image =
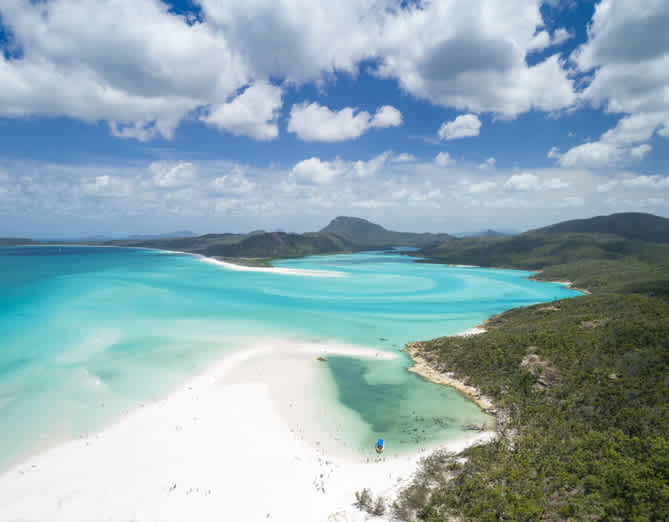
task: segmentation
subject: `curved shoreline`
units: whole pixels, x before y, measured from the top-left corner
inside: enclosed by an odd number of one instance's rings
[[[498,412],[491,398],[482,394],[477,388],[468,384],[462,380],[456,378],[453,373],[439,367],[435,361],[425,356],[423,350],[425,342],[412,342],[407,344],[405,350],[408,354],[413,362],[413,366],[409,367],[408,371],[416,374],[433,383],[454,388],[476,404],[484,412],[493,416],[497,416]],[[480,329],[475,333],[470,333],[467,335],[474,335],[478,333],[482,333],[486,330]]]
[[[195,512],[199,520],[289,520],[293,521],[360,520],[360,513],[353,505],[355,492],[367,488],[390,499],[412,479],[421,458],[437,448],[458,453],[468,446],[490,440],[492,433],[473,433],[429,449],[388,457],[371,456],[354,459],[332,451],[322,438],[320,444],[311,442],[308,413],[310,397],[304,395],[302,387],[320,374],[307,369],[320,366],[315,357],[322,352],[376,358],[384,355],[377,350],[345,345],[321,345],[276,343],[250,345],[226,356],[162,400],[141,405],[100,432],[53,447],[0,474],[0,508],[9,520],[87,521],[92,519],[181,521],[192,519]],[[285,353],[302,361],[293,372],[286,372],[285,362],[270,360]],[[284,417],[279,402],[299,416],[298,425]]]

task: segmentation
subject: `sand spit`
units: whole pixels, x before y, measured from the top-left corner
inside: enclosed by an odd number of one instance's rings
[[[299,269],[276,267],[247,266],[219,260],[208,257],[197,255],[205,262],[223,267],[229,270],[237,271],[256,272],[263,272],[287,275],[314,277],[346,277],[345,272],[311,269]]]
[[[324,367],[315,359],[318,353],[380,357],[382,352],[357,347],[285,342],[262,342],[226,356],[204,373],[160,401],[140,406],[98,434],[65,443],[35,456],[0,475],[0,520],[7,521],[210,521],[365,521],[365,515],[353,506],[355,492],[368,487],[377,495],[394,496],[401,485],[409,483],[423,452],[392,458],[377,458],[371,447],[369,456],[340,455],[330,450],[323,434],[323,444],[312,441],[321,428],[310,424],[309,408],[314,407],[312,381]],[[472,444],[489,440],[495,434],[488,432],[473,434],[443,447],[457,453]],[[292,412],[293,417],[282,415],[282,408]]]

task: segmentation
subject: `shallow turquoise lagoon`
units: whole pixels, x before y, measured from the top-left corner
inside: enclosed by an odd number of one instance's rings
[[[402,254],[377,252],[332,256],[321,256],[277,262],[277,267],[330,270],[342,273],[342,277],[312,277],[261,272],[231,271],[189,255],[120,248],[40,246],[0,248],[0,470],[51,444],[89,433],[118,417],[131,406],[160,397],[218,357],[255,339],[281,338],[326,343],[332,340],[396,352],[407,342],[460,332],[508,308],[579,295],[560,284],[529,281],[527,272],[454,267],[417,263]],[[406,371],[407,359],[403,354],[395,361],[366,361],[333,356],[327,365],[337,391],[332,399],[350,410],[366,428],[349,445],[366,449],[377,434],[393,442],[394,449],[408,449],[463,435],[463,425],[485,419],[477,408],[452,390],[427,383]]]

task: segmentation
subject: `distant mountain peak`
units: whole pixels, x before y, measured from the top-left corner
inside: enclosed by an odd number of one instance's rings
[[[362,218],[347,216],[339,216],[334,219],[324,228],[319,232],[325,234],[332,234],[363,247],[418,246],[422,246],[452,238],[446,234],[422,234],[391,231],[382,226]]]

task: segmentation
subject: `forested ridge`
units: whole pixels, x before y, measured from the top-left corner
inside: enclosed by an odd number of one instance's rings
[[[395,516],[402,520],[669,520],[669,276],[667,244],[640,239],[648,233],[642,230],[638,237],[558,229],[537,231],[512,238],[496,239],[481,238],[451,241],[432,249],[431,261],[538,269],[538,278],[570,280],[594,294],[511,310],[486,321],[486,333],[470,337],[444,337],[422,343],[422,352],[435,368],[451,372],[493,399],[500,410],[500,434],[492,443],[469,448],[458,458],[439,452],[426,459],[412,485],[403,491],[394,505]],[[616,226],[630,231],[616,217]],[[577,222],[581,229],[592,224]]]

